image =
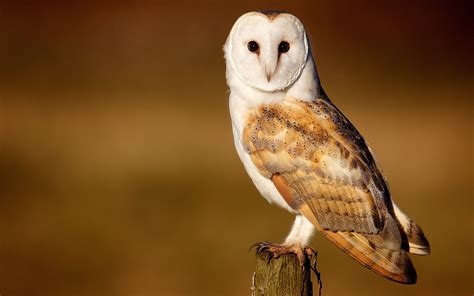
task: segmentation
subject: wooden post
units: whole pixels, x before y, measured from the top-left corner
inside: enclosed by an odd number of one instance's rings
[[[322,284],[320,280],[320,275],[316,268],[316,254],[311,256],[305,255],[305,264],[301,265],[296,255],[291,253],[283,255],[278,258],[273,258],[271,252],[264,250],[256,253],[256,266],[252,281],[252,296],[308,296],[313,295],[313,287],[311,279],[311,270],[314,271],[317,277],[317,286],[315,290],[318,295],[321,295]]]

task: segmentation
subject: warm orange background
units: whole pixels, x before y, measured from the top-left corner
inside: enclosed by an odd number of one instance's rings
[[[247,251],[249,245],[260,240],[282,241],[292,222],[291,215],[265,202],[253,187],[234,151],[227,101],[222,45],[235,19],[244,12],[257,9],[284,9],[300,17],[310,35],[323,85],[331,98],[369,141],[390,182],[392,192],[399,205],[422,225],[432,245],[432,256],[413,258],[420,277],[416,286],[404,286],[382,279],[353,261],[318,235],[311,244],[319,251],[319,266],[324,282],[324,295],[471,295],[473,291],[472,124],[473,48],[469,7],[450,3],[399,1],[388,4],[377,1],[288,1],[284,2],[256,1],[231,2],[202,0],[198,1],[116,1],[102,4],[82,1],[18,1],[14,4],[0,3],[0,294],[9,295],[248,295],[255,256]]]

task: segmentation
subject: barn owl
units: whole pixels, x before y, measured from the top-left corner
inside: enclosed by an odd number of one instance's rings
[[[282,244],[264,244],[260,245],[278,256],[287,253],[296,253],[301,260],[315,228],[352,258],[381,276],[400,283],[411,284],[416,282],[416,272],[407,253],[426,255],[430,253],[429,244],[420,227],[399,209],[391,198],[385,177],[381,172],[367,143],[354,126],[329,99],[321,86],[305,29],[298,18],[288,13],[272,11],[261,11],[245,13],[234,24],[224,46],[227,83],[230,89],[229,102],[234,140],[237,152],[248,174],[258,190],[265,199],[287,210],[296,216],[292,229]]]

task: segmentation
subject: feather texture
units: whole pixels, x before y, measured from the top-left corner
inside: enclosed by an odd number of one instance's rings
[[[381,275],[398,282],[407,283],[416,283],[416,272],[403,245],[406,235],[400,227],[396,219],[387,186],[364,139],[352,125],[332,104],[325,96],[311,102],[303,102],[291,97],[281,102],[263,105],[250,111],[242,136],[244,146],[252,161],[262,175],[270,179],[288,204],[303,215],[331,241],[360,263]]]

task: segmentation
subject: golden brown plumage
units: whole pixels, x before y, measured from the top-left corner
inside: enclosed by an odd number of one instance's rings
[[[360,263],[379,274],[397,282],[408,283],[416,283],[416,273],[408,255],[408,240],[407,235],[396,218],[386,183],[364,139],[352,125],[324,95],[310,103],[288,97],[281,102],[262,105],[250,111],[243,132],[243,144],[261,175],[270,179],[288,204],[301,213],[320,231],[331,241]]]

